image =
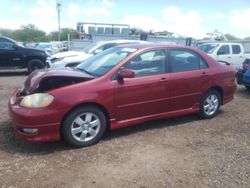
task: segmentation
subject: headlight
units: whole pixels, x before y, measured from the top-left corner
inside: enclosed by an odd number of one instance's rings
[[[44,93],[38,93],[30,95],[24,97],[21,102],[20,105],[24,107],[31,108],[39,108],[46,107],[51,104],[54,99],[54,97],[48,94]]]
[[[63,60],[65,57],[60,57],[62,58],[51,58],[51,61],[52,63],[56,63]]]

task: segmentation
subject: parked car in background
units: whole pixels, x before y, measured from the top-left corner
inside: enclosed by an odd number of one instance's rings
[[[88,58],[101,52],[109,48],[120,45],[124,44],[139,43],[150,43],[148,42],[137,40],[113,40],[111,41],[101,41],[90,45],[85,48],[81,51],[71,51],[59,53],[53,55],[47,59],[47,67],[55,68],[64,67],[71,67],[75,66],[79,64]]]
[[[59,48],[54,44],[49,42],[39,42],[41,43],[36,43],[38,44],[34,47],[37,49],[41,49],[44,50],[47,54],[52,55],[59,52]]]
[[[188,47],[150,44],[129,44],[108,49],[88,59],[75,68],[53,69],[46,69],[34,72],[26,79],[23,89],[16,90],[9,99],[9,108],[14,128],[18,137],[28,141],[54,141],[63,138],[72,146],[79,147],[92,145],[99,141],[107,129],[115,129],[132,125],[151,120],[188,114],[197,113],[203,118],[213,118],[218,114],[220,106],[225,104],[232,100],[236,89],[235,78],[235,69],[230,66],[222,65],[206,54],[197,49]]]
[[[246,59],[243,46],[239,43],[228,43],[222,42],[220,43],[205,43],[198,46],[198,48],[206,53],[212,57],[216,60],[220,62],[226,62],[233,66],[234,68],[239,69],[241,68],[242,64],[245,60]]]
[[[45,67],[48,54],[42,50],[29,48],[24,47],[20,45],[15,41],[11,39],[6,37],[0,36],[0,69],[7,68],[27,68],[29,72],[31,72],[37,69],[41,69]]]
[[[67,41],[62,41],[63,47],[63,51],[68,51],[69,49],[69,42]]]
[[[63,52],[63,43],[59,41],[53,41],[49,42],[54,46],[56,46],[54,47],[58,50],[57,51],[56,53]]]
[[[249,91],[250,89],[250,58],[247,58],[243,64],[242,69],[239,69],[237,72],[237,83],[240,85],[244,85]]]

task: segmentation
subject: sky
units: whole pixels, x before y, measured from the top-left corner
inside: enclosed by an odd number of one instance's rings
[[[117,23],[128,24],[132,27],[137,27],[146,30],[161,31],[166,30],[186,37],[203,38],[206,33],[217,30],[225,34],[229,33],[241,38],[250,36],[250,0],[236,0],[232,1],[226,0],[168,0],[0,0],[0,28],[17,29],[22,25],[33,24],[47,33],[58,29],[57,20],[56,2],[61,2],[61,27],[68,27],[76,29],[76,22],[94,22]]]

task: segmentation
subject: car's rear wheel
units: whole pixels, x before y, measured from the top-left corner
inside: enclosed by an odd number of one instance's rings
[[[218,114],[221,102],[221,96],[219,92],[215,90],[210,90],[204,95],[201,101],[200,107],[200,111],[199,115],[203,118],[205,118],[207,119],[215,117]]]
[[[29,74],[30,73],[34,71],[34,70],[41,69],[45,68],[45,62],[44,64],[41,60],[37,59],[34,59],[29,61],[27,66]]]
[[[103,112],[99,109],[93,106],[87,106],[79,108],[78,108],[72,111],[65,119],[62,126],[62,135],[63,137],[71,146],[76,147],[83,147],[92,145],[98,142],[102,137],[106,129],[106,118]]]

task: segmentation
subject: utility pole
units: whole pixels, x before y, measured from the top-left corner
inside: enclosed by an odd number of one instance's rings
[[[60,18],[61,4],[62,3],[58,2],[57,1],[56,6],[58,17],[58,41],[60,41],[61,33],[60,22]]]

